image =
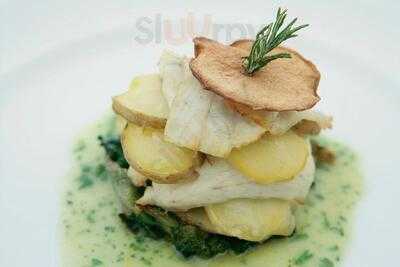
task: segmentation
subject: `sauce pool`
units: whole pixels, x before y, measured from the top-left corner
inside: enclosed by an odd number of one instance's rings
[[[116,123],[114,117],[110,115],[82,132],[74,145],[73,152],[75,165],[64,181],[64,189],[62,201],[60,230],[61,240],[61,261],[63,267],[95,267],[99,266],[114,267],[136,267],[140,266],[181,267],[187,266],[230,267],[240,266],[263,267],[313,266],[324,267],[338,266],[343,256],[351,234],[352,214],[362,192],[362,178],[356,155],[345,145],[320,137],[315,140],[336,153],[336,162],[332,165],[317,165],[315,181],[304,205],[297,208],[296,213],[297,228],[294,235],[286,238],[274,238],[241,255],[221,255],[209,260],[194,259],[187,260],[178,255],[171,245],[166,242],[152,240],[132,233],[123,225],[118,217],[121,207],[111,185],[112,178],[105,167],[106,156],[97,139],[98,135],[115,135]]]

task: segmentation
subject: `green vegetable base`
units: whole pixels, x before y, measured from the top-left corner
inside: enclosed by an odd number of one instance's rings
[[[232,237],[209,233],[202,230],[199,227],[187,224],[182,221],[176,216],[172,212],[168,212],[158,207],[151,206],[144,209],[138,208],[136,212],[132,212],[128,214],[122,213],[118,215],[121,219],[132,232],[141,234],[152,239],[163,239],[172,243],[178,252],[185,257],[197,256],[205,259],[213,257],[218,254],[230,251],[239,254],[256,245],[257,243],[239,239]],[[122,168],[128,168],[129,165],[124,156],[119,138],[99,136],[100,143],[110,160],[116,163]],[[135,192],[144,192],[143,188],[140,188],[130,185]],[[135,194],[136,199],[140,198],[143,194]]]

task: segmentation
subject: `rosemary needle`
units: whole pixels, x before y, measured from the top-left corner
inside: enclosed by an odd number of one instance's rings
[[[293,19],[285,28],[279,31],[283,24],[285,20],[287,15],[287,11],[286,9],[282,11],[280,7],[277,12],[276,18],[275,22],[269,24],[264,27],[257,33],[256,38],[252,46],[249,56],[243,58],[243,66],[247,74],[251,75],[272,61],[279,58],[291,58],[290,53],[281,53],[270,55],[267,54],[279,45],[286,40],[297,36],[296,32],[303,28],[307,27],[309,24],[293,27],[298,18]]]

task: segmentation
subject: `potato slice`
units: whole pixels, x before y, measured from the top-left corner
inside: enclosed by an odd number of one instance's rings
[[[197,152],[185,148],[179,147],[171,143],[164,140],[163,130],[147,127],[142,127],[129,123],[122,134],[121,141],[124,154],[131,167],[148,178],[158,183],[175,183],[180,180],[192,178],[196,177],[195,168],[201,163],[201,158]]]
[[[304,167],[307,160],[308,153],[308,144],[306,140],[290,131],[280,136],[265,135],[257,141],[239,149],[234,149],[228,157],[227,160],[230,164],[244,175],[256,183],[267,184],[281,181],[291,179],[297,175]]]
[[[113,108],[115,112],[123,117],[127,120],[141,126],[148,126],[156,128],[164,128],[169,112],[168,105],[161,91],[161,80],[159,74],[150,74],[137,77],[132,81],[128,91],[120,95],[113,97]]]
[[[235,199],[224,203],[211,205],[204,208],[211,222],[219,232],[242,239],[253,241],[263,241],[273,235],[278,235],[287,236],[291,234],[295,227],[295,218],[292,212],[292,205],[290,201],[275,199]]]

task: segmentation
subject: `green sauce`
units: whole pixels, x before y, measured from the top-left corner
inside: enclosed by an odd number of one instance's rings
[[[352,212],[362,192],[362,179],[355,154],[347,146],[319,137],[319,142],[335,152],[337,157],[335,164],[318,166],[315,182],[305,204],[296,210],[297,226],[296,233],[288,238],[274,238],[242,255],[221,255],[209,260],[194,259],[186,260],[177,254],[171,245],[162,241],[156,241],[133,234],[127,230],[118,217],[121,207],[111,185],[111,178],[105,167],[105,155],[97,139],[98,135],[115,135],[115,119],[110,116],[85,130],[74,146],[74,156],[76,164],[67,177],[65,183],[65,192],[62,200],[61,227],[61,259],[63,267],[76,267],[117,266],[126,267],[149,266],[175,267],[186,266],[232,267],[237,266],[270,266],[275,267],[286,266],[311,266],[328,267],[337,266],[343,256],[347,241],[351,235]]]

